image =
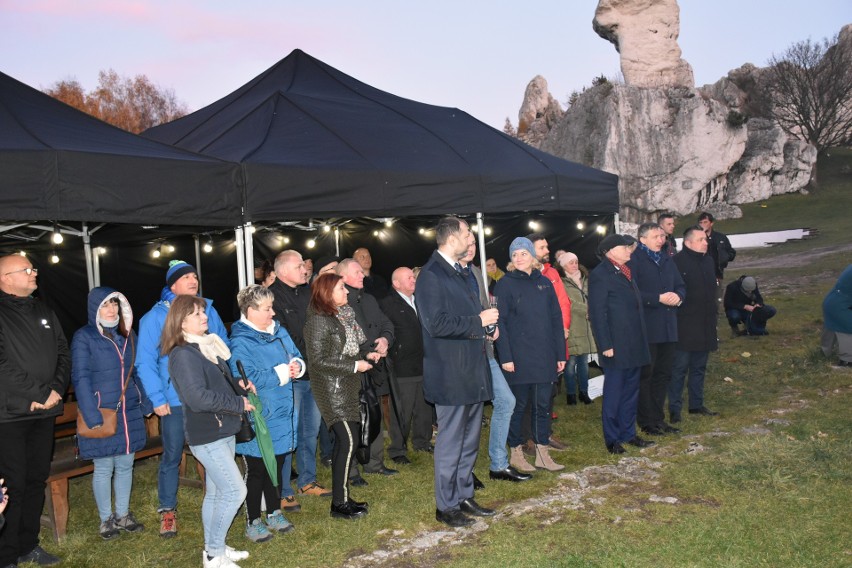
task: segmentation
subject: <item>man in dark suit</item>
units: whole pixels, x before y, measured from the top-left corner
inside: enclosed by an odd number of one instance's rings
[[[468,526],[475,521],[467,515],[492,516],[495,512],[480,506],[474,499],[473,470],[479,447],[483,403],[492,398],[491,380],[486,352],[486,326],[496,324],[499,315],[496,309],[482,309],[479,299],[463,277],[459,259],[463,258],[474,239],[467,222],[454,217],[441,219],[436,228],[436,239],[438,248],[420,272],[417,283],[417,303],[424,332],[424,388],[426,399],[435,404],[438,423],[438,431],[434,454],[436,519],[452,527]]]
[[[432,430],[432,411],[423,394],[423,337],[414,297],[416,282],[412,269],[400,266],[391,274],[393,291],[380,301],[380,306],[394,327],[394,342],[388,356],[396,376],[395,409],[391,411],[391,442],[387,453],[396,464],[410,464],[407,454],[407,439],[410,434],[414,451],[432,452],[431,440]]]
[[[721,303],[724,291],[723,283],[724,279],[724,271],[728,264],[734,260],[736,256],[736,251],[732,246],[727,236],[720,232],[713,229],[715,218],[710,212],[702,212],[698,218],[698,223],[706,233],[708,244],[708,253],[713,260],[716,275],[717,285],[716,297],[717,301],[717,309],[721,309]]]
[[[361,345],[361,350],[364,355],[373,351],[382,356],[368,373],[379,396],[390,395],[390,378],[385,358],[394,340],[394,326],[381,310],[375,297],[364,291],[364,272],[359,263],[352,258],[342,259],[334,271],[341,276],[348,291],[348,303],[353,309],[357,322],[364,332],[366,339]],[[384,435],[379,435],[373,442],[370,449],[370,460],[364,467],[365,473],[388,475],[398,474],[397,470],[386,467],[383,460],[384,452]],[[356,485],[366,485],[365,481],[357,475],[357,464],[353,460],[350,472],[350,482]]]
[[[609,452],[615,454],[625,453],[622,442],[641,448],[655,444],[636,435],[636,418],[641,368],[651,362],[648,344],[641,298],[635,280],[627,263],[631,257],[632,242],[623,235],[613,234],[604,238],[599,245],[599,252],[605,259],[591,272],[589,280],[589,318],[596,343],[601,356],[600,361],[605,373],[602,412],[602,421],[605,444]]]
[[[674,262],[663,249],[665,234],[662,228],[654,223],[643,223],[638,230],[638,247],[632,254],[629,264],[641,296],[651,359],[650,363],[641,369],[637,417],[638,425],[646,434],[659,435],[680,431],[665,422],[664,407],[671,376],[673,360],[678,333],[677,309],[686,295],[686,288]]]

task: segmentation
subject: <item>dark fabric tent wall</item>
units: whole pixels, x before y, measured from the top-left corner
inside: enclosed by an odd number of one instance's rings
[[[256,221],[314,217],[439,215],[449,213],[538,211],[555,210],[594,213],[615,213],[618,207],[617,176],[554,157],[495,130],[458,109],[439,107],[404,99],[363,83],[296,49],[290,55],[230,95],[190,115],[146,131],[143,136],[203,154],[243,164],[247,220]]]
[[[62,103],[0,72],[0,219],[143,223],[179,223],[183,225],[233,226],[242,223],[242,195],[239,184],[239,166],[156,142],[116,128]]]

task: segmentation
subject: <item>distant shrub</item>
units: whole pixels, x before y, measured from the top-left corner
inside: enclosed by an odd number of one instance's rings
[[[748,116],[738,111],[734,110],[730,110],[728,114],[726,119],[727,123],[730,127],[735,128],[739,127],[745,124],[748,120]]]

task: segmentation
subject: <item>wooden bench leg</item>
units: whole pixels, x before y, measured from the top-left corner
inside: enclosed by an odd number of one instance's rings
[[[64,478],[51,481],[46,489],[47,512],[50,522],[54,538],[57,542],[66,535],[69,511],[68,482],[68,478]]]

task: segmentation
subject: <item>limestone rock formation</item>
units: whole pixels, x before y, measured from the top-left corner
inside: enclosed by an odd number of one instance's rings
[[[742,155],[746,145],[747,131],[743,126],[732,127],[727,121],[729,109],[715,100],[705,100],[692,89],[648,89],[606,83],[585,91],[569,109],[560,123],[552,129],[540,148],[561,157],[615,173],[620,176],[621,217],[625,221],[640,223],[662,211],[686,214],[725,198],[725,176]]]
[[[694,87],[694,78],[691,66],[681,58],[681,50],[677,42],[679,34],[679,7],[676,0],[599,0],[592,26],[597,34],[614,44],[620,55],[622,73],[626,84],[631,86],[652,88],[663,87]]]
[[[524,98],[518,116],[518,138],[534,146],[539,145],[550,130],[554,126],[560,121],[564,113],[559,103],[549,92],[546,79],[539,74],[530,81],[525,91]]]

